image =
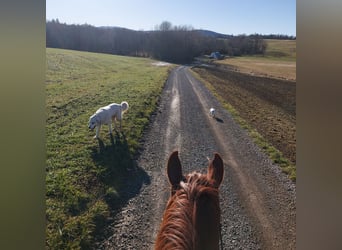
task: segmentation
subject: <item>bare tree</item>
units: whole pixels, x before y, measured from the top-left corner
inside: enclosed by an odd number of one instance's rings
[[[172,25],[171,23],[167,21],[163,21],[159,26],[159,30],[162,31],[167,31],[171,30],[172,26]]]

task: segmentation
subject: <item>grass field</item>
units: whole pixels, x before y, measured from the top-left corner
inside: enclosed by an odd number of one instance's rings
[[[46,166],[46,248],[51,249],[86,249],[91,248],[111,215],[111,211],[117,206],[119,201],[124,203],[126,198],[120,195],[125,179],[132,178],[141,184],[147,180],[144,171],[134,166],[133,158],[139,149],[139,144],[144,128],[148,125],[150,116],[155,109],[162,89],[172,65],[161,67],[156,66],[153,60],[74,51],[48,48],[46,54],[46,148],[47,155]],[[114,133],[111,138],[108,134],[108,128],[104,126],[100,135],[102,140],[93,139],[95,132],[89,130],[87,124],[90,116],[100,107],[112,102],[120,102],[124,100],[128,101],[130,108],[124,116],[122,133]]]
[[[266,39],[267,47],[266,52],[264,56],[251,56],[235,57],[229,58],[219,61],[214,61],[217,63],[229,65],[237,68],[237,70],[243,73],[247,73],[255,75],[259,75],[292,80],[296,81],[296,40],[278,40]]]
[[[296,61],[296,40],[280,40],[266,39],[267,47],[265,56],[268,57],[280,58],[283,60],[285,59],[290,61],[292,60]]]

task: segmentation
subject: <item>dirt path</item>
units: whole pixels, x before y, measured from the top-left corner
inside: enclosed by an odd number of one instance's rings
[[[169,193],[169,188],[165,174],[166,160],[172,150],[178,149],[185,172],[196,170],[203,171],[207,168],[207,157],[211,158],[214,152],[219,152],[223,158],[225,166],[225,173],[224,180],[220,188],[221,219],[223,244],[223,249],[295,249],[295,216],[296,212],[295,203],[295,187],[267,157],[258,149],[247,135],[232,119],[230,114],[224,110],[208,90],[189,73],[187,67],[178,67],[171,74],[165,86],[159,107],[144,138],[144,149],[137,160],[137,164],[140,168],[144,169],[150,178],[150,182],[142,186],[140,193],[125,203],[115,216],[114,222],[108,229],[112,236],[103,242],[98,248],[107,249],[152,249],[154,241]],[[215,107],[217,114],[217,119],[211,118],[208,113],[210,107]],[[128,183],[125,192],[129,193],[134,183]]]

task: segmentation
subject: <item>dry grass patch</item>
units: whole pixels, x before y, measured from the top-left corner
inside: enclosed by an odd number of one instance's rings
[[[296,81],[296,62],[290,61],[282,61],[276,60],[272,58],[262,57],[258,57],[239,57],[229,58],[216,63],[227,65],[234,67],[238,71],[249,74],[253,75],[278,78]]]
[[[278,40],[266,39],[267,47],[266,52],[264,56],[250,56],[234,57],[219,61],[215,61],[216,63],[226,65],[232,66],[236,70],[248,74],[269,77],[284,79],[295,81],[296,79],[296,40]]]

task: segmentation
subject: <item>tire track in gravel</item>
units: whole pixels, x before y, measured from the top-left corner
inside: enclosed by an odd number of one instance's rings
[[[222,157],[224,161],[228,166],[232,168],[235,174],[238,178],[243,194],[246,198],[249,207],[253,208],[253,212],[255,217],[259,222],[262,228],[263,233],[266,242],[271,242],[273,238],[278,238],[274,235],[275,233],[273,227],[266,214],[267,214],[262,203],[263,198],[254,182],[251,178],[249,178],[242,168],[240,168],[232,153],[228,143],[229,139],[223,136],[224,135],[223,128],[219,126],[216,126],[217,120],[215,119],[208,119],[212,127],[216,128],[212,130],[221,150],[219,151],[224,153]],[[196,89],[196,84],[193,79],[186,75],[187,79],[191,84],[195,93],[198,97],[200,101],[203,112],[209,109],[206,107],[211,107],[207,100],[200,91]]]
[[[172,71],[165,85],[157,112],[152,118],[152,122],[144,137],[144,148],[136,162],[137,166],[145,171],[150,178],[150,182],[142,186],[139,194],[129,200],[115,216],[113,225],[108,228],[112,236],[102,242],[99,248],[104,249],[153,249],[153,245],[169,195],[169,186],[166,175],[166,162],[169,155],[174,149],[178,149],[184,173],[196,170],[205,172],[208,165],[207,157],[212,158],[214,152],[219,152],[223,158],[225,166],[225,176],[220,188],[221,224],[223,249],[295,249],[295,188],[280,171],[278,167],[272,165],[270,161],[255,145],[243,129],[236,124],[229,113],[225,110],[211,93],[189,73],[187,67],[181,66]],[[208,115],[209,107],[215,107],[219,119],[215,120]],[[130,192],[132,183],[128,182],[126,192]]]
[[[178,68],[172,71],[165,85],[156,114],[152,116],[150,125],[145,134],[143,139],[144,149],[140,154],[136,162],[136,167],[144,169],[150,178],[150,185],[142,185],[140,194],[130,200],[127,204],[123,205],[120,211],[115,215],[114,222],[108,229],[111,235],[110,237],[99,244],[98,249],[153,249],[154,240],[158,231],[162,216],[170,191],[166,177],[166,161],[171,151],[175,148],[179,149],[181,146],[181,134],[179,132],[181,126],[180,121],[180,105],[179,84],[177,76]],[[130,192],[130,182],[128,186],[124,192]]]

